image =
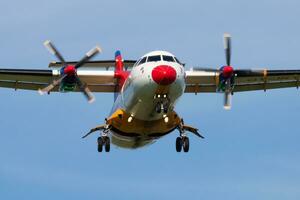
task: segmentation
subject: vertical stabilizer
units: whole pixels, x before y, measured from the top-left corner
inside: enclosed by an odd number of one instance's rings
[[[115,101],[124,84],[129,74],[129,72],[128,71],[124,71],[124,64],[122,56],[120,50],[117,50],[115,53],[115,77],[117,80],[117,86],[115,88]]]

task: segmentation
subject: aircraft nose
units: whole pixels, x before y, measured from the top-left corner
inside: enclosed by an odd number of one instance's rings
[[[172,83],[176,80],[176,75],[177,75],[176,71],[173,67],[166,65],[162,65],[155,67],[152,71],[152,78],[157,84],[162,85],[168,85]]]

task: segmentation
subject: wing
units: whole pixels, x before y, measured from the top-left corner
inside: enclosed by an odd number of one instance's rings
[[[0,69],[0,87],[8,88],[30,90],[37,90],[46,86],[59,76],[60,71],[56,69],[43,70],[29,69]],[[108,71],[102,70],[98,68],[92,68],[85,67],[78,69],[77,73],[81,80],[84,81],[92,92],[115,92],[115,80],[113,71]],[[52,91],[58,91],[57,87]]]
[[[84,64],[83,67],[87,67],[98,68],[106,68],[107,70],[111,67],[115,68],[115,60],[98,60],[96,61],[89,61]],[[132,68],[133,66],[137,61],[135,60],[124,60],[123,62],[125,70]],[[58,68],[56,69],[63,67],[61,62],[57,62],[53,61],[54,62],[49,63],[49,68]],[[79,61],[68,61],[67,64],[74,65]]]
[[[296,87],[298,88],[300,84],[300,70],[247,70],[241,69],[239,70],[235,70],[234,85],[233,92],[238,92],[258,90],[265,90],[281,88]],[[187,86],[185,92],[188,93],[215,92],[216,92],[218,88],[220,76],[219,70],[209,69],[201,69],[203,70],[192,71],[186,71],[186,84]]]

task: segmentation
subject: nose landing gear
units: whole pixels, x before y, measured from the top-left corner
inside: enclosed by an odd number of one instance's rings
[[[170,107],[169,100],[167,94],[156,94],[154,97],[155,102],[157,102],[155,108],[156,112],[159,113],[163,112],[164,113],[168,113],[169,105]]]

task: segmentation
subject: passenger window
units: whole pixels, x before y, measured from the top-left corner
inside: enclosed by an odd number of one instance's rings
[[[145,58],[142,58],[138,64],[139,65],[140,65],[146,62],[147,57],[143,57]]]
[[[164,61],[171,62],[175,62],[174,58],[172,56],[168,56],[164,55],[162,56]]]
[[[155,56],[149,56],[147,62],[154,62],[161,61],[161,56],[159,55]]]

